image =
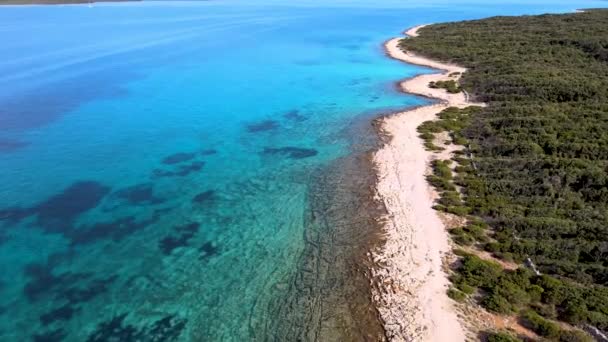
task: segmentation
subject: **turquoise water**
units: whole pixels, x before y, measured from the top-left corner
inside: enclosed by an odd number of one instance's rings
[[[376,333],[378,322],[368,304],[364,265],[352,258],[364,255],[371,235],[373,208],[364,199],[371,183],[365,152],[375,145],[370,121],[384,113],[427,101],[398,93],[394,81],[428,70],[395,62],[384,56],[381,42],[416,24],[508,14],[533,14],[603,6],[601,1],[511,1],[499,5],[476,1],[409,1],[354,2],[350,1],[294,2],[257,1],[159,2],[65,6],[0,7],[0,261],[0,341],[148,341],[361,340]]]

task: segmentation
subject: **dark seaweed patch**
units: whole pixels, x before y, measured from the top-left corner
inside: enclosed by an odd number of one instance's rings
[[[53,267],[48,264],[31,264],[24,267],[25,274],[31,279],[24,285],[24,293],[30,301],[35,301],[45,294],[59,290],[66,284],[70,284],[78,281],[85,280],[93,275],[89,273],[72,273],[68,272],[57,275],[53,274]]]
[[[79,215],[97,206],[110,190],[110,188],[94,181],[83,181],[72,184],[61,193],[51,197],[38,205],[33,209],[38,217],[38,221],[43,228],[53,230],[56,228],[64,227],[73,221]]]
[[[124,320],[128,314],[124,314],[117,316],[108,321],[100,323],[95,331],[89,335],[87,342],[98,342],[117,341],[126,342],[138,340],[141,337],[139,332],[132,324],[124,325]]]
[[[205,164],[204,162],[194,162],[188,165],[182,166],[181,166],[176,173],[177,176],[186,176],[190,174],[191,173],[201,171]]]
[[[165,200],[155,197],[154,193],[153,184],[149,183],[143,183],[121,189],[117,191],[112,196],[126,201],[130,204],[134,205],[149,204],[156,204],[161,203]]]
[[[176,164],[192,160],[196,157],[196,153],[176,153],[166,157],[162,160],[163,165],[164,164],[169,165]]]
[[[77,229],[72,230],[66,237],[70,240],[72,246],[77,245],[84,245],[95,242],[102,239],[111,239],[114,241],[119,241],[128,236],[150,225],[158,220],[157,216],[141,221],[137,221],[135,216],[126,217],[120,218],[114,221],[98,223],[91,226],[81,226]]]
[[[248,124],[247,127],[247,131],[251,133],[255,133],[273,130],[279,128],[279,124],[277,121],[273,120],[265,120],[256,123]]]
[[[94,332],[90,334],[87,340],[89,342],[99,342],[118,341],[122,342],[143,341],[164,342],[177,340],[187,323],[187,320],[179,318],[175,315],[168,315],[156,321],[150,325],[138,328],[131,324],[124,323],[127,314],[122,314],[111,319],[111,320],[98,324],[97,328]]]
[[[37,215],[37,222],[44,231],[52,233],[64,233],[70,229],[74,220],[79,215],[97,206],[110,190],[110,188],[94,181],[81,181],[74,183],[60,193],[49,198],[30,208],[24,208],[14,207],[0,210],[0,220],[10,221],[8,223],[15,223],[27,217]]]
[[[80,309],[74,308],[71,304],[66,304],[58,308],[54,309],[47,313],[40,316],[40,322],[45,326],[57,321],[66,321],[70,320],[73,316]]]
[[[110,276],[106,278],[96,279],[92,279],[93,273],[75,273],[67,272],[56,275],[53,271],[53,266],[48,263],[46,264],[32,264],[25,267],[25,274],[30,278],[23,289],[24,293],[31,302],[39,300],[43,296],[51,294],[55,300],[66,301],[71,305],[81,304],[87,302],[108,290],[110,284],[117,279],[116,275]]]
[[[4,221],[8,221],[10,223],[15,223],[33,214],[32,210],[16,207],[10,207],[12,208],[7,208],[0,210],[0,220]]]
[[[188,246],[189,241],[194,237],[200,228],[200,224],[196,223],[189,224],[173,227],[174,233],[165,237],[159,241],[159,247],[165,255],[169,255],[176,248]]]
[[[159,169],[154,169],[152,172],[152,177],[155,178],[165,177],[169,177],[173,176],[173,172]]]
[[[155,209],[153,213],[154,213],[154,216],[158,218],[159,217],[172,211],[174,209],[170,208],[158,208],[160,209]]]
[[[206,149],[202,151],[199,153],[203,156],[213,155],[217,153],[217,150],[213,149]]]
[[[147,330],[147,341],[156,341],[160,342],[169,341],[173,341],[177,340],[185,326],[188,320],[179,318],[175,315],[168,315],[157,321]]]
[[[36,334],[32,336],[32,340],[35,342],[60,342],[64,340],[67,335],[65,331],[61,328],[49,331],[40,334]]]
[[[197,195],[193,197],[192,202],[199,205],[206,204],[214,200],[215,196],[215,191],[213,190],[209,190],[198,194]]]
[[[206,163],[201,161],[197,161],[190,164],[179,166],[176,170],[172,171],[158,169],[154,169],[152,175],[154,178],[165,177],[183,177],[195,172],[201,171],[205,164]]]
[[[62,292],[58,295],[60,298],[68,300],[70,304],[79,304],[87,302],[100,295],[106,292],[111,284],[118,278],[115,274],[106,278],[100,279],[94,279],[87,284],[83,287],[74,286],[67,289]]]
[[[182,233],[190,233],[194,234],[199,231],[200,225],[199,223],[189,223],[191,224],[187,224],[174,227],[174,231]]]
[[[79,215],[97,206],[100,202],[110,190],[110,188],[94,181],[81,181],[73,184],[58,194],[51,197],[31,208],[20,208],[16,207],[0,210],[0,220],[6,220],[10,222],[16,222],[29,216],[37,215],[37,221],[42,228],[48,232],[61,232],[69,229],[74,219]]]
[[[81,104],[94,99],[116,97],[125,93],[126,89],[121,86],[125,80],[131,79],[136,75],[126,67],[120,67],[120,72],[85,72],[76,77],[67,77],[56,83],[31,88],[25,91],[17,91],[8,96],[3,96],[0,102],[0,131],[21,131],[44,126],[60,118]],[[100,85],[97,87],[82,86],[91,82]]]
[[[317,150],[308,148],[288,147],[283,147],[279,148],[265,148],[262,154],[274,154],[283,155],[291,159],[301,159],[315,156],[319,153]]]
[[[205,242],[199,249],[200,254],[199,257],[200,260],[204,260],[213,256],[217,255],[219,252],[219,248],[215,246],[212,242]]]
[[[298,110],[291,110],[283,115],[284,118],[297,122],[301,122],[307,120],[307,117],[304,116],[300,114]]]
[[[0,153],[6,153],[15,151],[24,147],[27,146],[27,143],[20,141],[1,139],[0,140]]]

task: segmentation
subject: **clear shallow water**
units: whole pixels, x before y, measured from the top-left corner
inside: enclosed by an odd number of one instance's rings
[[[13,341],[156,340],[200,341],[313,339],[317,336],[360,338],[366,333],[353,331],[358,315],[335,309],[341,319],[329,316],[327,307],[353,300],[348,279],[364,273],[360,268],[341,273],[330,266],[348,264],[345,244],[361,250],[367,235],[357,233],[368,223],[355,220],[359,197],[369,185],[356,170],[366,164],[355,156],[370,146],[369,122],[381,113],[425,102],[421,99],[398,94],[393,84],[397,80],[426,70],[386,59],[380,43],[414,24],[500,15],[567,11],[582,7],[600,7],[603,2],[529,1],[498,5],[469,1],[458,7],[452,2],[342,2],[236,2],[155,2],[85,6],[27,7],[1,7],[0,17],[0,180],[0,340]]]

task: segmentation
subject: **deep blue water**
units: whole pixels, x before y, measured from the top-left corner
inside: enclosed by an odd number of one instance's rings
[[[281,319],[302,308],[290,307],[290,296],[303,296],[297,280],[320,270],[303,265],[311,243],[316,251],[334,247],[310,242],[311,209],[321,201],[329,208],[346,177],[325,177],[370,139],[361,135],[374,117],[398,108],[422,104],[425,100],[397,93],[393,82],[427,70],[402,64],[384,57],[381,42],[416,24],[515,14],[535,14],[604,6],[602,1],[505,1],[498,4],[482,1],[432,1],[258,1],[156,2],[62,6],[0,7],[0,229],[0,341],[72,341],[141,340],[220,341],[269,340],[306,330],[306,339],[327,318],[319,317],[283,328]],[[340,298],[341,282],[334,282],[322,295]],[[330,237],[335,224],[328,219],[322,230]],[[338,189],[327,194],[320,190],[321,178],[327,187]],[[337,216],[339,205],[325,211]]]

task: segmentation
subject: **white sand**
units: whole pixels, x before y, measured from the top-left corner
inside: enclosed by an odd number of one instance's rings
[[[445,64],[401,51],[398,47],[399,37],[385,43],[387,53],[393,58],[414,64],[440,69],[442,73],[419,76],[401,83],[402,89],[406,92],[436,98],[439,103],[395,114],[382,119],[380,126],[380,133],[387,138],[384,146],[373,156],[378,177],[377,196],[386,206],[389,215],[385,218],[385,231],[387,242],[383,250],[375,252],[373,257],[380,267],[374,271],[374,279],[378,288],[374,292],[374,297],[390,341],[465,341],[465,332],[457,317],[454,305],[446,293],[449,283],[447,275],[443,270],[443,257],[451,251],[448,234],[436,211],[432,210],[434,194],[425,178],[434,153],[426,151],[416,129],[424,121],[433,120],[440,111],[450,106],[465,107],[469,105],[464,94],[448,94],[445,90],[428,88],[429,82],[459,78],[447,76],[454,72],[465,72],[464,68]],[[411,36],[416,36],[419,26],[406,32]]]

